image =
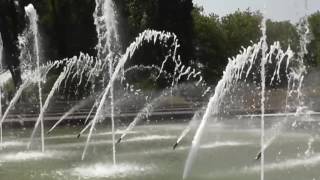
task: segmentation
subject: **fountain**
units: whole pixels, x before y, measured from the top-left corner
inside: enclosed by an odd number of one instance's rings
[[[134,127],[141,123],[142,120],[144,119],[148,119],[148,117],[152,115],[152,113],[159,105],[161,100],[169,94],[171,94],[171,97],[175,90],[179,92],[184,86],[182,85],[175,85],[175,86],[170,88],[167,90],[162,91],[160,95],[155,98],[149,103],[146,104],[139,112],[133,120],[128,126],[122,134],[120,138],[117,140],[117,144],[119,144],[125,137],[128,133],[128,132],[132,131]],[[199,84],[202,79],[200,78],[197,84]],[[189,74],[189,78],[191,75],[193,74]],[[193,120],[190,121],[193,122]]]
[[[37,23],[38,21],[38,17],[37,13],[32,4],[29,4],[29,5],[25,7],[25,11],[30,23],[30,29],[34,38],[34,46],[36,58],[36,66],[38,73],[37,73],[39,77],[38,76],[38,81],[39,101],[40,115],[39,119],[41,127],[41,150],[43,153],[45,149],[44,142],[44,128],[43,115],[41,112],[43,108],[42,95],[42,88],[40,74],[40,65],[39,38],[38,27]]]
[[[105,103],[107,96],[109,93],[114,82],[119,74],[121,68],[123,68],[126,62],[134,53],[144,42],[151,42],[155,43],[158,41],[165,43],[172,38],[173,42],[170,47],[174,49],[172,56],[172,60],[175,65],[173,79],[173,85],[181,76],[181,74],[189,76],[189,68],[185,69],[185,66],[181,62],[179,56],[177,59],[176,54],[177,48],[179,47],[177,37],[173,34],[160,32],[156,31],[148,30],[140,34],[133,43],[132,42],[120,59],[115,69],[113,74],[110,79],[108,84],[104,90],[103,89],[103,94],[101,99],[98,104],[95,116],[94,116],[84,151],[82,156],[82,160],[84,158],[86,153],[89,142],[92,135],[93,130],[97,121],[104,118],[102,114],[103,107]],[[168,59],[168,57],[162,64],[160,75],[163,68]],[[193,77],[197,77],[197,72]],[[191,73],[195,73],[192,70]]]
[[[200,72],[193,69],[182,64],[180,58],[176,53],[179,46],[176,35],[169,33],[148,30],[140,34],[133,43],[129,46],[124,54],[119,57],[115,56],[115,51],[119,49],[114,46],[113,39],[114,37],[117,43],[119,40],[117,33],[112,1],[97,1],[96,8],[94,15],[99,40],[97,46],[98,54],[96,58],[80,53],[80,56],[53,62],[42,67],[40,65],[39,44],[37,23],[38,17],[35,9],[31,4],[25,7],[25,10],[30,23],[30,27],[23,34],[20,38],[21,58],[33,54],[27,45],[29,37],[34,39],[33,47],[36,60],[36,68],[35,72],[31,72],[32,65],[32,58],[28,59],[31,63],[25,62],[23,67],[25,74],[36,75],[38,83],[40,106],[40,112],[31,135],[30,141],[27,147],[30,149],[31,144],[39,125],[41,130],[41,149],[44,153],[44,127],[43,123],[44,115],[53,96],[64,80],[66,83],[68,79],[73,80],[77,77],[80,79],[78,85],[82,84],[83,78],[88,76],[86,86],[90,80],[94,82],[96,77],[107,68],[110,76],[102,76],[104,82],[109,78],[107,85],[101,96],[96,98],[102,100],[96,102],[92,109],[97,105],[97,111],[93,119],[90,123],[90,130],[82,157],[82,160],[85,155],[93,130],[97,121],[106,118],[101,114],[108,95],[110,91],[112,131],[115,132],[114,121],[114,111],[113,84],[119,76],[120,69],[124,68],[125,63],[144,42],[161,43],[165,43],[171,39],[173,39],[172,43],[169,47],[171,48],[173,53],[169,51],[159,70],[159,75],[162,74],[164,67],[170,56],[175,65],[174,72],[172,76],[172,86],[176,85],[181,78],[185,76],[189,79],[194,79],[198,78],[198,84],[201,80]],[[63,64],[67,65],[57,79],[42,105],[42,98],[41,81],[51,69],[62,65]],[[17,102],[24,90],[34,82],[34,79],[25,78],[24,82],[15,95],[1,120],[1,126],[6,118],[10,110]],[[115,133],[113,133],[113,162],[116,163],[115,154]],[[112,66],[117,63],[115,70]],[[50,132],[57,126],[55,126],[48,132]],[[107,62],[110,66],[105,66]],[[62,118],[58,123],[64,119]]]
[[[214,95],[210,99],[207,108],[199,126],[192,142],[192,146],[187,159],[183,175],[184,179],[188,177],[194,160],[199,148],[200,140],[207,122],[211,115],[217,115],[220,111],[220,107],[225,96],[229,92],[233,85],[243,78],[246,79],[250,73],[255,62],[259,60],[260,57],[260,65],[261,69],[260,73],[261,83],[261,137],[260,145],[261,143],[261,149],[258,154],[256,159],[261,159],[261,175],[260,179],[264,179],[264,151],[266,147],[264,133],[264,113],[265,109],[264,107],[265,99],[266,73],[265,66],[273,61],[275,61],[277,65],[274,71],[273,76],[271,80],[271,84],[274,83],[275,76],[278,76],[278,80],[280,80],[280,76],[279,74],[282,62],[286,58],[286,69],[288,69],[290,62],[294,56],[294,54],[289,47],[286,52],[282,52],[279,42],[275,42],[268,50],[268,46],[266,42],[266,23],[264,18],[261,25],[262,35],[260,42],[245,49],[237,56],[233,59],[230,59],[223,76],[216,87]],[[188,127],[182,134],[182,139],[188,131]],[[180,137],[174,147],[181,141]],[[295,69],[292,69],[292,75]],[[214,123],[217,121],[215,117]],[[271,143],[268,141],[267,145]]]
[[[96,7],[93,15],[94,17],[94,22],[96,26],[96,30],[98,35],[98,43],[96,47],[98,52],[97,54],[97,58],[103,60],[104,64],[108,63],[108,68],[109,76],[111,79],[114,69],[114,64],[116,64],[118,60],[116,55],[120,49],[120,42],[117,28],[117,24],[113,1],[111,0],[96,0]],[[113,142],[115,142],[115,131],[114,108],[114,86],[115,85],[111,84],[110,93],[111,118],[113,136],[112,134]],[[113,164],[116,165],[116,154],[115,143],[113,143]],[[102,81],[105,82],[105,80]]]
[[[289,106],[295,109],[294,117],[304,114],[305,105],[302,88],[306,69],[304,61],[309,41],[309,31],[306,15],[299,24],[300,42],[300,49],[297,54],[289,47],[284,51],[279,42],[267,44],[266,19],[261,22],[261,40],[241,50],[238,55],[229,59],[222,78],[214,88],[214,92],[210,95],[211,87],[206,86],[199,71],[195,68],[184,65],[178,51],[180,46],[178,38],[174,33],[149,30],[142,31],[126,49],[122,52],[121,39],[118,32],[117,11],[112,0],[95,0],[96,5],[93,16],[97,34],[96,57],[81,52],[76,56],[41,64],[41,49],[37,24],[38,16],[34,6],[30,4],[24,8],[30,25],[19,38],[23,75],[23,82],[13,96],[2,114],[2,96],[4,84],[10,79],[8,72],[4,72],[0,61],[0,131],[1,139],[0,166],[23,162],[17,170],[30,169],[29,162],[33,162],[37,169],[30,177],[36,179],[49,177],[53,179],[82,179],[119,178],[138,179],[142,178],[153,179],[179,179],[183,170],[183,179],[210,179],[215,178],[236,179],[256,179],[259,172],[261,180],[265,180],[265,172],[272,171],[271,177],[284,178],[279,170],[300,168],[305,165],[313,172],[305,177],[315,177],[312,173],[316,172],[320,161],[317,151],[319,138],[296,132],[282,134],[292,119]],[[253,82],[258,88],[253,91],[259,91],[259,114],[242,116],[243,123],[247,122],[254,124],[254,128],[240,128],[235,125],[241,120],[234,120],[234,114],[226,115],[222,113],[227,98],[237,91],[236,87],[241,83],[249,83],[254,75],[260,82]],[[40,111],[35,121],[33,130],[26,129],[22,131],[16,129],[3,133],[3,126],[24,92],[34,85],[37,86]],[[54,115],[53,125],[48,131],[46,140],[44,135],[46,118],[50,119],[49,107],[58,91],[68,91],[67,82],[74,82],[78,89],[81,85],[90,90],[88,95],[84,97],[63,114]],[[161,109],[161,101],[168,101],[166,106],[174,101],[183,101],[182,104],[195,103],[177,94],[185,89],[192,91],[189,87],[179,83],[183,80],[200,89],[198,95],[203,103],[205,96],[210,96],[207,104],[200,104],[189,107],[182,107],[179,113],[189,113],[193,115],[187,126],[173,114],[173,109]],[[283,120],[276,115],[275,124],[266,112],[268,100],[268,87],[284,80],[282,74],[286,74],[287,85]],[[156,82],[163,75],[170,85],[160,92],[155,93],[142,92],[126,82],[126,75],[141,71],[149,71]],[[166,50],[163,61],[149,66],[140,65],[126,66],[133,56],[144,44],[162,45]],[[48,73],[60,68],[61,72],[46,95],[42,89]],[[58,126],[79,110],[84,123],[83,127],[75,126]],[[29,151],[35,141],[37,132],[40,127],[41,153],[35,151],[21,152],[20,147],[27,145]],[[131,97],[142,96],[141,105],[134,101],[134,112],[120,106],[129,104],[130,98],[122,92],[128,93]],[[167,124],[158,122],[156,127],[151,119],[156,115],[175,120]],[[257,166],[250,156],[257,151],[256,145],[260,139],[260,149],[256,157],[261,162]],[[116,121],[126,116],[125,127],[116,126]],[[283,137],[296,139],[296,142],[276,142]],[[265,159],[266,152],[275,157],[276,161]],[[112,146],[110,159],[104,147]],[[110,118],[110,132],[106,132],[105,125]],[[291,123],[293,128],[298,128],[297,118]],[[2,42],[0,34],[0,58],[2,58]],[[298,145],[295,152],[295,145],[307,142],[306,147]],[[288,154],[285,158],[281,157],[282,149]],[[211,164],[216,164],[222,166],[213,169]],[[190,133],[195,133],[194,138],[188,137]],[[229,119],[220,123],[219,118]],[[87,164],[92,161],[98,163],[93,165]],[[3,143],[3,136],[9,140]],[[146,125],[141,122],[148,118]],[[30,140],[23,137],[31,135]],[[88,152],[91,145],[93,153]],[[255,124],[260,119],[260,125]],[[299,158],[304,154],[305,159]],[[169,63],[171,69],[166,68]],[[17,142],[11,141],[15,137]],[[191,148],[187,145],[191,141]],[[53,162],[46,162],[49,158]],[[119,109],[124,111],[118,114]],[[187,158],[184,165],[185,154]],[[165,98],[177,98],[168,100]],[[192,176],[195,171],[196,177]]]
[[[0,34],[0,72],[2,76],[3,67],[2,65],[3,49],[3,45],[1,33]],[[2,82],[0,85],[0,118],[2,118]],[[2,140],[3,142],[2,135],[2,124],[0,127],[0,143],[2,149]]]

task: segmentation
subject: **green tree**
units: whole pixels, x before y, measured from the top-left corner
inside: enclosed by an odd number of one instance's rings
[[[135,38],[137,34],[147,29],[163,30],[175,33],[178,37],[181,45],[179,53],[180,53],[185,64],[189,64],[189,59],[193,57],[193,44],[192,40],[193,32],[193,21],[191,11],[192,13],[193,5],[192,0],[187,0],[183,1],[177,0],[122,0],[120,1],[116,1],[119,11],[120,17],[126,16],[125,18],[121,18],[120,23],[128,29],[127,34],[129,34],[125,36],[127,44]],[[149,53],[144,53],[144,56],[137,58],[139,62],[142,62],[142,64],[149,63],[151,58],[157,58],[161,55],[157,55],[149,47],[147,51],[143,48],[142,48],[145,52],[151,52]],[[158,48],[153,48],[154,49],[160,49]]]
[[[308,58],[308,62],[311,64],[320,65],[320,11],[317,11],[317,12],[309,16],[309,22],[310,28],[312,35],[312,39],[310,43],[308,48],[309,50]]]
[[[261,24],[262,17],[261,13],[257,12],[251,12],[250,10],[244,11],[243,12],[238,10],[234,13],[230,14],[226,16],[221,18],[222,27],[225,33],[226,33],[227,41],[227,50],[226,52],[228,57],[230,57],[234,56],[238,53],[242,46],[245,47],[249,45],[253,42],[257,42],[261,36],[260,24]]]
[[[196,62],[202,63],[201,68],[204,77],[207,82],[213,82],[217,81],[219,77],[221,77],[224,68],[227,62],[226,49],[226,36],[219,20],[219,17],[213,14],[209,16],[203,15],[203,8],[196,8],[193,10],[194,32],[194,46],[195,58]]]
[[[24,25],[23,17],[24,15],[23,10],[20,5],[16,2],[12,0],[2,0],[0,6],[0,30],[3,42],[4,53],[3,54],[3,60],[6,67],[10,70],[16,89],[21,83],[21,73],[19,68],[20,64],[18,57],[19,57],[19,51],[17,47],[17,41],[18,34],[22,32]]]
[[[52,48],[45,48],[50,51],[46,52],[51,59],[59,59],[76,55],[78,55],[80,51],[92,54],[94,56],[95,52],[94,48],[97,41],[96,36],[95,27],[93,23],[93,19],[92,15],[95,7],[94,1],[90,0],[84,0],[80,1],[74,0],[49,0],[45,1],[42,1],[35,4],[39,14],[39,24],[42,31],[44,41],[50,45],[46,45]]]
[[[296,27],[288,21],[284,21],[276,22],[269,20],[267,20],[267,38],[268,44],[272,44],[277,41],[279,41],[283,49],[287,49],[290,44],[291,49],[296,52],[299,48],[299,35],[298,35]]]

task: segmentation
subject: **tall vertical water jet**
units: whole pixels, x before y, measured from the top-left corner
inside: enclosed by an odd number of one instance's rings
[[[290,67],[290,73],[288,70],[290,63],[294,58],[294,53],[289,46],[286,52],[283,52],[281,49],[280,44],[281,43],[277,42],[275,44],[270,47],[270,51],[277,52],[275,55],[277,61],[275,70],[271,79],[270,85],[274,84],[273,83],[276,79],[280,81],[280,73],[281,65],[286,59],[286,68],[285,72],[287,73],[287,81],[288,81],[286,98],[285,103],[285,113],[286,115],[284,120],[278,122],[271,127],[269,131],[269,136],[265,136],[263,150],[265,151],[273,142],[283,129],[286,124],[289,120],[288,107],[289,98],[293,92],[295,87],[291,87],[291,83],[293,82],[293,78],[292,74],[291,69]],[[260,160],[261,156],[261,149],[260,149],[255,158],[256,160]],[[270,56],[269,59],[272,59],[272,56]],[[273,54],[272,52],[271,55]]]
[[[266,77],[266,71],[265,67],[268,60],[267,53],[268,47],[267,43],[266,26],[266,19],[264,15],[261,25],[262,36],[261,40],[262,44],[262,50],[261,65],[260,63],[261,69],[261,73],[260,71],[261,79],[261,140],[260,144],[261,148],[260,152],[261,152],[261,167],[260,179],[263,180],[264,180],[264,148],[265,128],[264,116],[265,110],[265,97]]]
[[[297,90],[299,107],[297,108],[296,115],[300,114],[304,106],[303,94],[302,91],[302,86],[305,74],[307,73],[307,69],[304,63],[304,59],[306,54],[308,54],[307,45],[311,42],[309,24],[307,12],[308,8],[308,2],[309,1],[305,0],[305,13],[304,17],[301,18],[297,28],[300,36],[299,42],[300,48],[298,54],[298,66],[294,71],[294,81],[297,81],[298,86]]]
[[[2,63],[3,51],[3,43],[1,33],[0,34],[0,74],[2,73],[3,69]],[[2,84],[0,84],[0,120],[2,117]],[[2,149],[3,138],[1,137],[3,137],[2,134],[2,124],[0,124],[0,149]]]
[[[189,174],[194,160],[198,151],[201,137],[203,133],[204,129],[209,118],[219,113],[221,104],[226,94],[230,91],[231,87],[241,79],[246,79],[249,75],[255,62],[260,58],[260,63],[259,65],[261,69],[260,73],[261,83],[261,128],[261,151],[260,155],[263,155],[263,151],[265,146],[264,139],[264,111],[265,93],[266,71],[265,67],[267,63],[272,61],[272,58],[274,58],[277,65],[274,71],[279,80],[279,76],[281,64],[286,57],[287,59],[286,69],[288,68],[289,62],[292,57],[293,57],[293,53],[290,48],[285,52],[282,51],[279,42],[275,42],[269,49],[266,40],[266,31],[265,18],[261,25],[262,34],[263,34],[258,43],[248,47],[247,49],[243,49],[238,56],[237,55],[234,59],[230,59],[222,78],[218,83],[215,89],[215,93],[210,99],[207,107],[203,117],[194,137],[192,142],[192,146],[190,150],[186,161],[184,170],[183,174],[183,178],[186,178]],[[261,164],[261,179],[264,179],[264,159],[262,159]],[[216,122],[216,117],[213,121]]]
[[[94,22],[96,26],[97,35],[98,35],[97,54],[98,59],[102,60],[105,64],[108,63],[108,68],[109,80],[113,73],[113,67],[117,60],[115,58],[116,51],[120,50],[119,46],[120,44],[118,31],[117,27],[116,14],[114,8],[114,4],[112,0],[96,0],[96,7],[93,15],[94,17]],[[113,152],[113,163],[116,164],[116,160],[115,153],[116,153],[115,146],[115,133],[114,110],[114,86],[112,83],[110,91],[111,120],[112,128]],[[105,75],[103,78],[103,84],[105,81]]]
[[[2,36],[0,32],[0,73],[2,73],[3,69],[2,61],[3,53],[3,45]]]
[[[43,107],[42,100],[42,89],[41,80],[40,75],[41,77],[40,68],[40,61],[39,42],[39,35],[37,21],[38,23],[38,16],[36,11],[33,5],[31,4],[30,4],[24,8],[27,16],[29,20],[30,26],[30,30],[31,30],[34,37],[34,48],[36,59],[36,67],[38,72],[37,75],[39,76],[38,79],[38,85],[39,99],[40,113]],[[41,135],[41,149],[43,153],[45,149],[44,144],[44,132],[43,115],[41,118],[40,116]]]
[[[287,61],[287,65],[286,70],[288,83],[287,90],[287,94],[285,106],[285,111],[286,115],[285,120],[279,122],[274,125],[271,129],[270,136],[267,140],[264,145],[264,150],[266,150],[274,141],[280,134],[284,129],[285,126],[289,120],[288,108],[291,106],[296,109],[295,115],[298,116],[304,108],[303,96],[302,89],[302,85],[304,80],[304,76],[307,72],[306,71],[306,67],[304,63],[304,56],[308,53],[307,46],[310,42],[310,33],[307,13],[302,19],[300,19],[298,26],[298,31],[300,39],[299,42],[300,48],[296,57],[289,47],[285,54],[288,56]],[[276,75],[277,76],[280,77],[279,72],[280,74],[280,67],[281,61],[279,61],[277,69],[279,69],[273,73],[272,81]],[[288,72],[288,67],[291,61],[293,61],[294,67],[290,67]],[[305,14],[307,11],[307,0],[305,0]],[[257,160],[261,156],[261,152],[258,152]],[[293,101],[294,104],[290,104],[289,101]],[[297,92],[296,96],[292,95]],[[295,125],[295,122],[292,124]]]

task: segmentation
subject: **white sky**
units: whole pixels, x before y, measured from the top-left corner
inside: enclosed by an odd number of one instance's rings
[[[305,14],[306,3],[308,8],[307,13],[309,14],[315,12],[320,9],[320,0],[193,0],[194,3],[203,6],[206,13],[212,13],[212,12],[221,16],[232,13],[238,9],[243,10],[247,9],[248,7],[252,10],[259,10],[262,12],[266,12],[266,16],[274,20],[289,20],[293,22],[297,22],[299,18]]]

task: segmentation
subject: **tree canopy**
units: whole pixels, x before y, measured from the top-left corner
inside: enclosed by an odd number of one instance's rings
[[[229,57],[235,56],[241,48],[258,41],[261,35],[260,25],[263,15],[259,12],[254,12],[250,10],[235,12],[222,17],[214,14],[207,15],[203,13],[203,9],[194,5],[192,0],[115,0],[121,38],[123,49],[141,32],[146,29],[164,30],[175,33],[178,37],[181,45],[179,52],[182,62],[202,70],[204,78],[208,83],[215,83],[221,76]],[[41,35],[42,45],[44,50],[43,59],[47,61],[78,55],[80,51],[94,55],[97,41],[96,33],[92,15],[95,7],[95,2],[91,0],[48,0],[44,1],[28,0],[0,0],[0,28],[6,51],[5,63],[15,76],[20,76],[14,69],[19,68],[17,42],[17,37],[22,31],[26,24],[24,14],[23,7],[29,3],[33,3],[39,15],[39,27]],[[288,21],[278,22],[267,20],[267,35],[269,44],[279,40],[284,48],[290,47],[294,50],[299,50],[299,36],[296,25]],[[309,16],[310,29],[312,33],[311,41],[308,47],[309,53],[307,57],[307,63],[311,65],[320,65],[320,11]],[[163,60],[163,47],[146,45],[134,55],[131,64],[156,64]]]

